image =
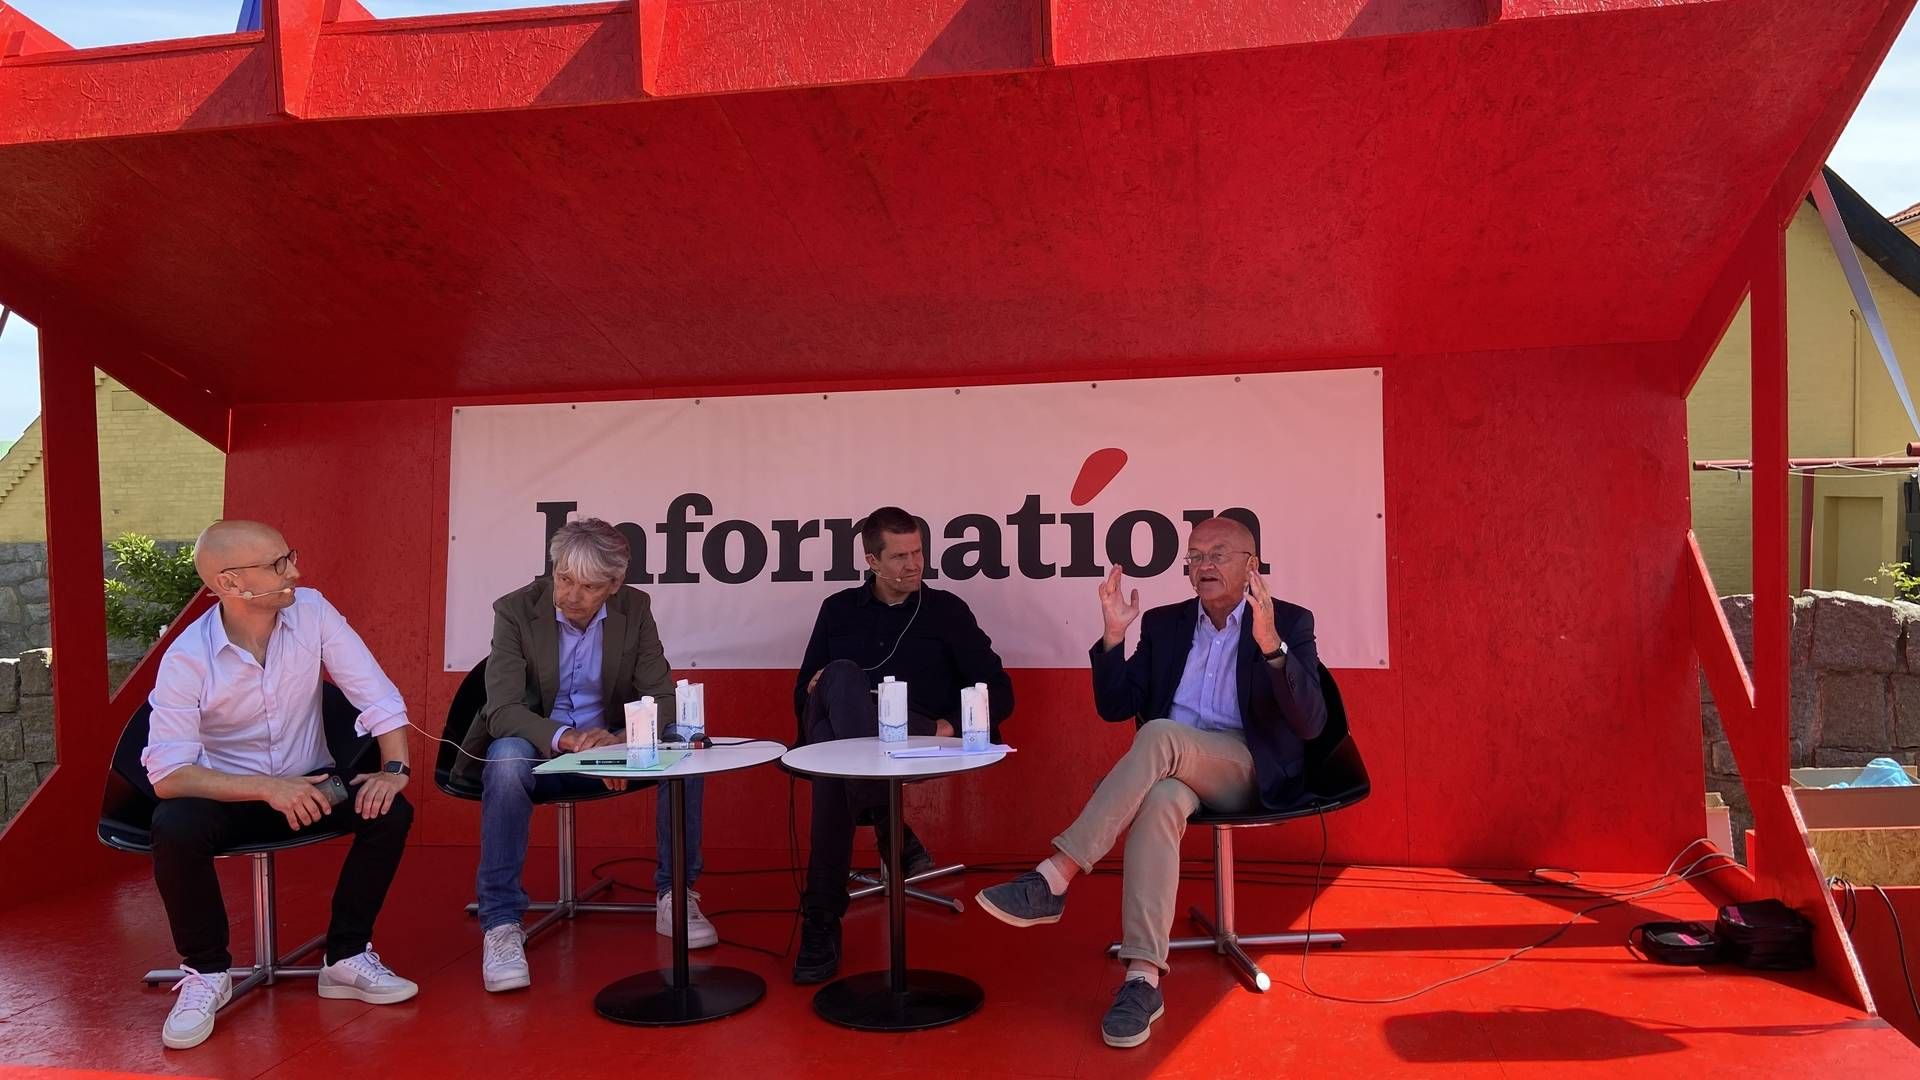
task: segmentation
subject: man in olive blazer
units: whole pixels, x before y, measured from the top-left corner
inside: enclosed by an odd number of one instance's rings
[[[486,701],[468,729],[451,779],[457,784],[480,786],[482,810],[480,863],[475,886],[483,938],[482,973],[488,991],[516,989],[530,984],[521,920],[529,902],[522,879],[534,801],[627,786],[625,780],[533,773],[536,763],[556,755],[624,744],[625,704],[650,695],[656,701],[662,739],[670,738],[676,711],[671,670],[645,593],[625,586],[630,547],[617,529],[596,518],[563,524],[550,543],[552,573],[497,599],[485,677]],[[656,931],[672,935],[673,838],[664,784],[657,814]],[[685,784],[686,877],[690,885],[699,875],[703,785],[697,778]],[[688,944],[694,948],[717,944],[717,931],[698,909],[696,892],[687,894]]]

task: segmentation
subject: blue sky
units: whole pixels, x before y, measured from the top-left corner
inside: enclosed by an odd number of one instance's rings
[[[1920,16],[1910,20],[1830,158],[1830,164],[1879,210],[1889,214],[1920,201]],[[82,47],[230,32],[234,27],[242,0],[13,0],[16,6],[69,43]],[[16,436],[38,413],[37,339],[30,326],[15,318],[0,337],[0,441]],[[363,0],[364,6],[380,17],[527,7],[538,0]]]

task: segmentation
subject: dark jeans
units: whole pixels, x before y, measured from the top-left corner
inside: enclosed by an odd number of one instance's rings
[[[815,778],[812,783],[811,837],[806,889],[802,899],[803,910],[843,916],[848,906],[848,876],[851,870],[853,833],[862,820],[870,821],[884,844],[890,824],[887,820],[887,784],[883,781],[855,781]],[[804,742],[810,744],[848,738],[873,737],[878,734],[877,699],[864,671],[854,662],[842,660],[827,665],[808,700],[803,726]],[[933,734],[935,720],[910,713],[908,730],[915,735]],[[902,838],[903,848],[918,845],[909,828]]]
[[[186,966],[210,975],[232,968],[227,914],[214,866],[214,854],[240,845],[288,840],[296,834],[281,814],[259,801],[231,803],[195,798],[161,799],[153,814],[151,827],[155,880],[168,916],[176,948]],[[332,897],[332,912],[325,945],[328,964],[354,956],[368,948],[373,926],[402,857],[414,810],[404,796],[396,796],[385,815],[367,820],[356,814],[351,797],[310,829],[347,829],[353,837]]]

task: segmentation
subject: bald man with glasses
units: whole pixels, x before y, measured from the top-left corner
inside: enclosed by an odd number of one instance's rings
[[[1131,750],[1114,765],[1076,820],[1053,840],[1054,853],[1028,873],[977,894],[982,909],[1011,926],[1027,927],[1060,921],[1073,876],[1090,870],[1125,835],[1121,957],[1128,971],[1101,1023],[1104,1042],[1119,1048],[1141,1045],[1164,1010],[1158,982],[1166,964],[1180,868],[1180,844],[1189,816],[1202,806],[1212,811],[1241,812],[1294,806],[1304,795],[1304,744],[1321,733],[1326,721],[1310,610],[1272,598],[1261,576],[1254,537],[1241,522],[1216,516],[1192,527],[1185,566],[1197,599],[1155,608],[1141,617],[1138,590],[1123,596],[1118,566],[1098,588],[1105,633],[1090,651],[1096,710],[1109,723],[1133,719],[1138,726]],[[1128,627],[1141,620],[1140,642],[1130,658],[1122,647]]]

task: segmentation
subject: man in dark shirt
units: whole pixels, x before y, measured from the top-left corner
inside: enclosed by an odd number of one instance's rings
[[[863,584],[835,593],[823,602],[796,679],[795,702],[802,744],[877,735],[878,711],[874,689],[887,675],[907,684],[910,735],[955,735],[960,725],[960,689],[979,683],[987,684],[993,740],[1013,707],[1012,683],[966,603],[954,594],[923,586],[925,538],[921,523],[899,507],[877,508],[862,524],[862,543],[870,573]],[[870,818],[882,838],[894,823],[885,821],[886,789],[884,782],[814,779],[811,840],[801,945],[792,977],[796,983],[823,982],[838,972],[841,920],[846,910],[853,834],[858,818]],[[902,868],[907,876],[932,862],[922,852]],[[902,836],[903,851],[919,847],[909,832]]]

